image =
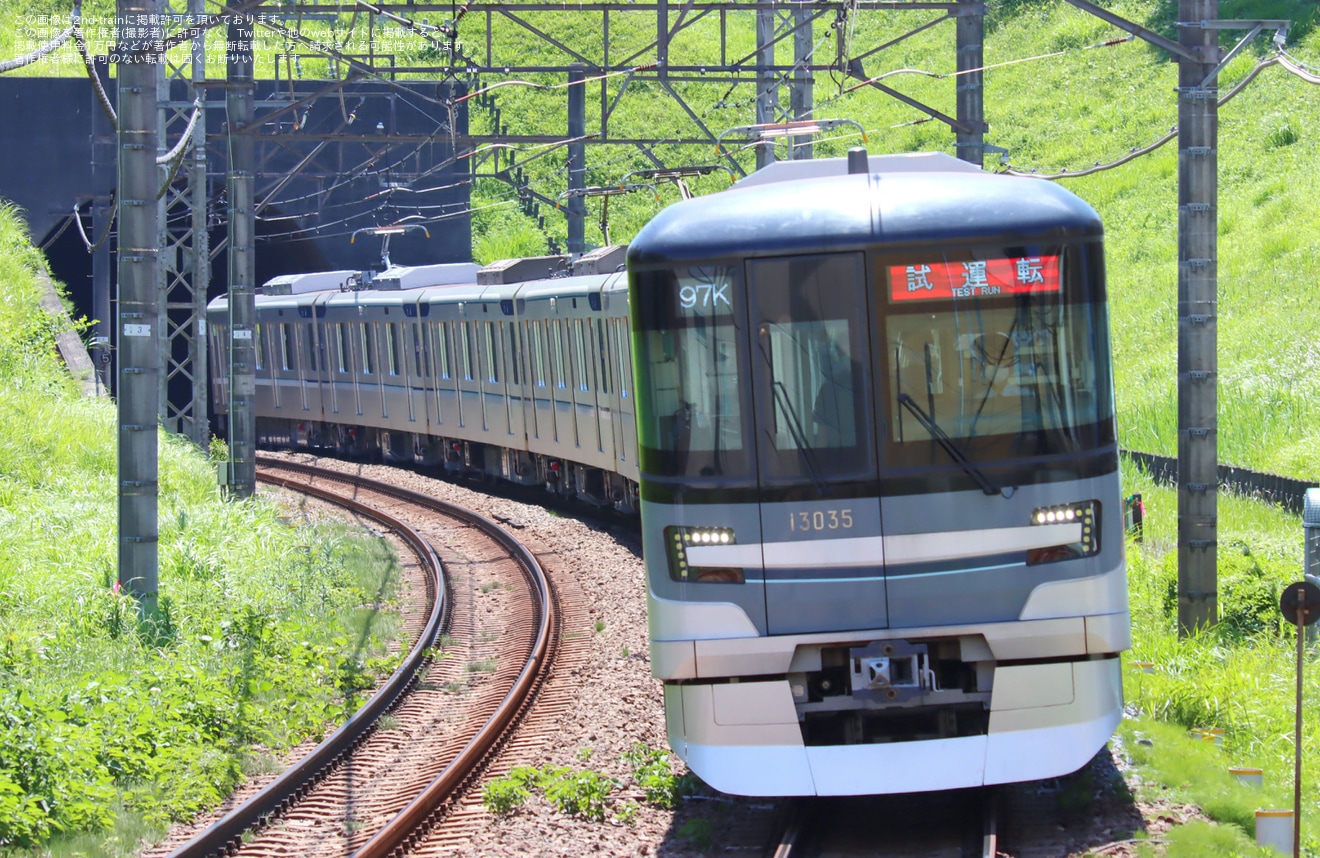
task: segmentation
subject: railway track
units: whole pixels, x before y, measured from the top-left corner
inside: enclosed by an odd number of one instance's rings
[[[998,858],[997,790],[986,788],[933,793],[800,800],[788,813],[772,858],[926,858]]]
[[[344,726],[277,779],[194,839],[168,853],[171,858],[193,858],[227,852],[250,856],[293,854],[375,858],[421,845],[510,738],[511,730],[524,718],[553,661],[559,623],[554,592],[536,557],[505,530],[475,513],[402,488],[310,466],[262,458],[259,480],[315,497],[376,521],[396,534],[428,573],[429,619],[404,664]],[[432,544],[444,544],[449,599]],[[449,619],[441,636],[441,616]]]

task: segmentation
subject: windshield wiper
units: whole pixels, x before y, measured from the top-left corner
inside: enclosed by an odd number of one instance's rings
[[[994,485],[967,457],[953,442],[932,417],[921,408],[912,397],[905,393],[899,393],[897,398],[899,403],[910,411],[927,431],[948,454],[957,463],[974,479],[986,495],[998,494],[1008,498],[1013,493]]]
[[[826,486],[820,475],[800,420],[794,407],[782,382],[777,380],[772,383],[776,400],[789,419],[788,424],[789,431],[800,454],[819,493],[822,497],[826,495]]]

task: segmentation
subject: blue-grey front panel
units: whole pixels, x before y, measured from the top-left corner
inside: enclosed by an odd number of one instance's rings
[[[888,612],[885,571],[880,543],[882,535],[880,504],[878,498],[860,498],[843,501],[811,501],[761,504],[765,565],[767,626],[769,634],[783,634],[887,628]]]
[[[669,526],[710,527],[732,528],[740,545],[758,545],[762,536],[759,510],[756,504],[700,505],[671,505],[643,502],[641,506],[644,557],[650,586],[654,595],[663,599],[691,602],[730,602],[740,606],[761,634],[766,634],[765,585],[761,568],[744,567],[745,584],[734,584],[677,581],[670,574],[663,530]]]
[[[965,540],[958,534],[987,529],[1028,527],[1034,509],[1090,500],[1099,500],[1101,550],[1091,557],[1026,566],[1026,552],[998,553],[990,548],[963,558],[933,562],[889,563],[887,573],[890,625],[896,629],[945,624],[1016,621],[1033,589],[1044,582],[1100,575],[1116,567],[1122,552],[1122,508],[1117,473],[1103,477],[1074,481],[1021,486],[1009,497],[971,492],[884,498],[883,523],[887,537],[943,531],[951,541]],[[1077,605],[1078,615],[1088,613],[1088,605]]]

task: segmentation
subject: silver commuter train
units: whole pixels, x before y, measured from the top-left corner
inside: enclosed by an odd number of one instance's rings
[[[629,283],[619,275],[260,299],[259,425],[266,442],[331,447],[489,474],[642,512],[653,673],[663,681],[670,746],[702,779],[725,792],[754,795],[838,795],[936,790],[1037,779],[1075,771],[1105,744],[1122,713],[1119,655],[1129,636],[1100,221],[1077,197],[1046,182],[991,176],[942,156],[872,158],[869,175],[844,176],[842,161],[786,164],[759,173],[731,191],[670,206],[641,231],[628,250]],[[223,342],[224,303],[212,303],[212,333]],[[630,297],[633,356],[623,332],[625,295]]]
[[[271,445],[332,450],[345,455],[380,455],[389,461],[439,466],[450,472],[490,476],[522,484],[544,484],[557,494],[636,511],[636,442],[627,323],[626,277],[621,271],[546,279],[551,268],[573,273],[566,259],[550,257],[499,264],[481,270],[470,264],[395,267],[370,279],[351,271],[282,276],[264,284],[257,299],[256,354],[257,441]],[[228,415],[228,383],[225,353],[228,336],[228,300],[218,297],[208,306],[215,410],[222,426]],[[573,264],[579,270],[622,265],[622,248],[611,248]]]

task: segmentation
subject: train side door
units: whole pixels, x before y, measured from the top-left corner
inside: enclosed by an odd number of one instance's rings
[[[747,261],[759,492],[766,582],[767,627],[770,634],[856,630],[888,627],[888,619],[871,380],[871,348],[864,259],[861,253],[833,253]]]

